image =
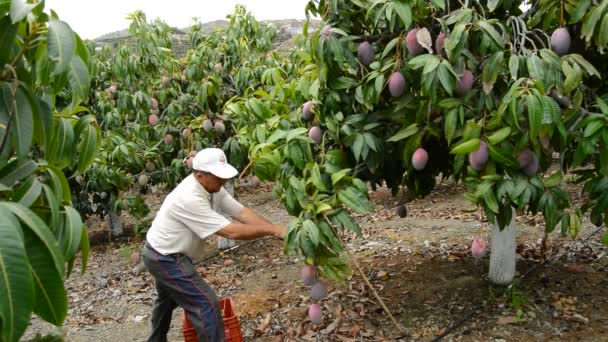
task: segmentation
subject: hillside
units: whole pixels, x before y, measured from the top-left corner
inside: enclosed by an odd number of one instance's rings
[[[281,49],[286,49],[285,43],[290,44],[289,41],[293,42],[293,37],[302,32],[306,20],[292,19],[283,19],[279,20],[271,20],[259,21],[263,25],[274,24],[279,30],[278,38],[274,46],[281,46]],[[188,39],[188,35],[190,27],[184,28],[173,28],[173,33],[172,37],[173,43],[173,50],[176,56],[182,57],[190,47]],[[92,40],[98,45],[106,45],[110,44],[114,47],[124,44],[129,44],[129,29],[121,30],[105,34]],[[202,31],[206,33],[211,33],[216,28],[223,28],[228,26],[229,20],[217,20],[201,24]],[[321,20],[311,20],[310,27],[315,28],[319,26]]]

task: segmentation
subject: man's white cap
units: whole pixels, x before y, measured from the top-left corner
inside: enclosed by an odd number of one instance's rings
[[[192,168],[195,170],[203,171],[211,173],[220,178],[225,179],[229,179],[234,177],[239,173],[236,169],[228,163],[224,152],[218,148],[205,148],[196,154],[192,161]]]

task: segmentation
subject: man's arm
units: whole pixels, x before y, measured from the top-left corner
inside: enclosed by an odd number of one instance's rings
[[[245,207],[243,207],[235,218],[239,221],[243,223],[250,224],[271,224],[271,223],[259,215],[253,210],[249,208]]]
[[[216,232],[216,234],[227,239],[240,240],[250,240],[265,236],[273,236],[280,239],[284,239],[287,231],[287,227],[282,225],[276,225],[268,223],[253,224],[243,223],[231,223]]]

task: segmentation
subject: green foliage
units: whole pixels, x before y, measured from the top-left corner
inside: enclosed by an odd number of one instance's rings
[[[544,215],[548,232],[560,226],[563,235],[577,236],[583,215],[589,211],[599,224],[606,211],[601,192],[590,192],[605,175],[608,160],[605,105],[606,83],[604,77],[607,68],[601,57],[605,43],[592,21],[604,22],[603,2],[597,7],[571,2],[539,1],[526,14],[520,11],[521,1],[489,1],[485,3],[461,3],[453,1],[317,0],[308,2],[307,13],[323,18],[321,29],[309,32],[307,27],[282,68],[286,72],[267,71],[261,89],[232,100],[225,112],[232,118],[248,118],[250,122],[239,130],[239,140],[248,148],[253,171],[260,179],[276,181],[275,192],[294,220],[290,226],[284,251],[301,253],[311,263],[318,264],[323,275],[336,281],[349,272],[346,263],[336,264],[342,247],[337,232],[344,227],[358,234],[359,229],[350,213],[371,211],[366,186],[386,183],[395,195],[404,186],[420,197],[432,192],[438,175],[466,183],[468,190],[465,197],[483,208],[489,221],[505,227],[511,219],[511,207]],[[583,208],[571,208],[570,197],[561,189],[562,175],[581,166],[586,166],[580,178],[590,196]],[[567,23],[573,41],[568,52],[560,56],[552,50],[550,39],[553,30]],[[468,165],[468,155],[479,147],[482,140],[488,144],[489,160],[479,173]],[[375,50],[375,60],[366,67],[357,60],[357,49],[361,41],[368,41]],[[403,96],[393,96],[388,90],[387,81],[393,72],[400,72],[406,80]],[[423,171],[414,170],[411,161],[412,155],[419,146],[428,151],[429,160]],[[412,55],[404,38],[413,28],[418,28],[415,38],[423,53]],[[538,162],[538,169],[520,164],[519,154],[529,148]],[[304,134],[313,126],[319,126],[323,133],[321,144],[316,144]],[[555,152],[561,155],[561,170],[545,175]],[[312,100],[313,121],[301,121],[302,105]],[[445,33],[444,54],[438,54],[433,45],[440,32]],[[470,89],[462,77],[469,72],[473,76]]]
[[[86,271],[88,256],[88,236],[80,215],[73,207],[71,192],[66,174],[82,175],[88,169],[99,149],[100,141],[100,129],[94,116],[88,114],[88,109],[79,105],[86,99],[89,89],[88,53],[82,48],[82,42],[66,23],[54,15],[45,14],[42,3],[31,4],[17,0],[0,2],[0,99],[0,215],[3,219],[0,225],[0,296],[0,341],[18,341],[24,332],[33,313],[46,321],[58,326],[64,323],[67,313],[67,295],[64,282],[71,273],[79,251],[82,258],[82,272]]]

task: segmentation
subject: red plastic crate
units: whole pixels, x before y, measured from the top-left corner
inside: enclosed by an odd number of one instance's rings
[[[243,340],[240,323],[233,308],[232,300],[229,298],[222,298],[220,301],[220,306],[222,311],[222,315],[224,323],[226,342],[242,342]],[[185,342],[197,342],[198,340],[196,332],[187,316],[187,314],[184,310],[184,317],[182,330],[183,332]]]

